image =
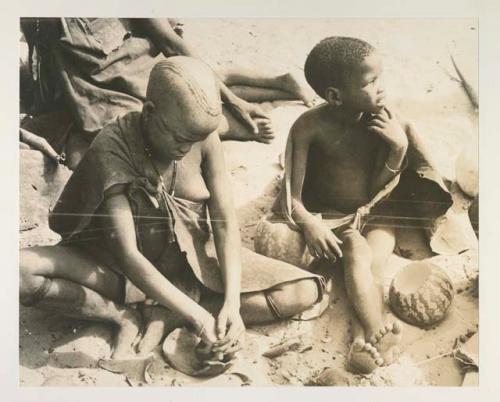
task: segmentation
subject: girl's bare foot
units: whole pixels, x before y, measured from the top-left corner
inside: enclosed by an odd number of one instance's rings
[[[111,356],[112,359],[126,359],[135,356],[134,345],[141,327],[141,322],[140,315],[135,310],[127,308],[116,322],[118,326],[118,331],[116,335],[114,349]]]
[[[175,329],[183,325],[186,321],[174,313],[161,306],[145,306],[144,308],[143,315],[150,318],[143,336],[137,346],[138,355],[147,355],[157,346],[162,342],[163,338]]]

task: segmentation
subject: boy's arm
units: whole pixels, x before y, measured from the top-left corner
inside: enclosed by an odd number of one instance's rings
[[[377,157],[377,161],[371,188],[373,196],[379,191],[396,175],[403,169],[408,145],[408,139],[405,131],[413,128],[408,124],[401,124],[389,109],[385,109],[385,111],[375,116],[368,124],[368,129],[381,137],[387,145],[387,149],[381,149]]]
[[[124,275],[128,278],[141,290],[147,295],[173,311],[178,313],[192,323],[196,330],[210,343],[216,342],[214,320],[211,314],[178,289],[160,273],[142,253],[137,248],[135,228],[130,205],[125,195],[121,194],[116,194],[109,197],[104,201],[105,219],[110,219],[103,224],[111,228],[107,240],[107,245],[117,260]]]
[[[342,253],[339,246],[341,242],[322,222],[308,211],[303,204],[302,198],[302,194],[310,146],[315,136],[314,131],[310,128],[308,124],[303,122],[301,117],[292,127],[290,134],[293,144],[291,182],[291,195],[292,209],[291,213],[294,220],[302,229],[310,252],[315,258],[325,258],[336,260],[336,255],[341,257]]]
[[[163,18],[151,18],[142,20],[143,27],[151,39],[161,52],[167,57],[173,54],[188,56],[202,60],[192,46],[174,31],[167,19]],[[258,134],[258,126],[253,120],[254,117],[268,119],[270,117],[257,106],[250,104],[237,96],[218,78],[222,101],[230,107],[232,113],[238,118],[251,127],[254,133]]]
[[[208,205],[215,246],[224,284],[224,302],[217,319],[217,329],[219,337],[228,341],[237,339],[244,332],[244,326],[239,312],[240,306],[241,274],[241,259],[240,252],[241,248],[239,228],[235,209],[233,204],[232,191],[224,160],[223,150],[217,133],[212,133],[203,144],[203,157],[202,172],[210,194]]]

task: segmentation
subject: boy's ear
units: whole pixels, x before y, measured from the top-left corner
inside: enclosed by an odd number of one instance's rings
[[[149,100],[147,100],[143,105],[142,113],[145,120],[148,121],[151,117],[152,115],[155,111],[155,106],[153,102]]]
[[[341,93],[339,89],[334,87],[328,87],[325,92],[325,100],[330,104],[334,106],[339,106],[342,104],[342,100]]]

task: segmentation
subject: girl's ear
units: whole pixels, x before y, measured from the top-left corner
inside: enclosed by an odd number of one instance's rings
[[[334,106],[338,106],[342,105],[342,100],[341,93],[339,89],[334,87],[328,87],[325,92],[325,99],[330,105]]]

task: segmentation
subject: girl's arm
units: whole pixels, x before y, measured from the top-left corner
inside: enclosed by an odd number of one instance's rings
[[[226,169],[222,147],[217,133],[212,133],[204,143],[202,172],[210,194],[208,205],[216,250],[224,284],[224,303],[217,317],[217,334],[220,340],[221,350],[230,346],[233,342],[239,343],[245,329],[240,313],[241,267],[241,259],[240,252],[241,248],[239,228],[232,197],[232,190]]]
[[[225,302],[239,307],[241,270],[240,250],[241,246],[239,230],[235,209],[233,204],[232,189],[226,169],[223,152],[219,137],[214,133],[204,142],[204,159],[202,167],[203,175],[210,193],[209,208],[210,218],[214,236],[214,240],[225,287]]]
[[[216,342],[215,331],[215,321],[208,311],[203,308],[178,289],[154,267],[137,248],[135,228],[130,205],[125,195],[121,194],[115,194],[104,200],[104,214],[109,221],[105,222],[106,226],[111,228],[107,240],[107,245],[117,260],[124,275],[128,278],[141,290],[147,295],[171,310],[180,314],[192,323],[198,333],[202,333],[202,337],[210,343]]]

